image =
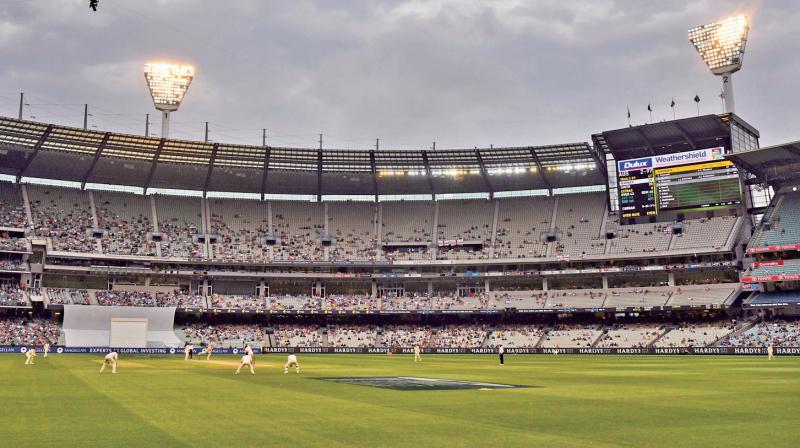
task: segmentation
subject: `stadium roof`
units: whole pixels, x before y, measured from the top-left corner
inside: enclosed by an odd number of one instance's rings
[[[587,142],[537,146],[435,150],[369,150],[319,149],[237,145],[156,138],[89,130],[0,117],[0,174],[81,182],[156,188],[253,193],[330,195],[463,193],[547,189],[605,184],[605,170],[600,157]]]
[[[759,182],[767,184],[781,184],[787,182],[800,182],[800,141],[776,145],[748,151],[729,154],[725,156],[741,168],[754,175]]]
[[[757,130],[733,114],[723,114],[721,115],[705,115],[637,126],[602,132],[592,136],[595,146],[614,156],[615,160],[624,160],[651,155],[655,155],[728,145],[731,133],[730,124],[732,120],[758,138],[759,134]]]

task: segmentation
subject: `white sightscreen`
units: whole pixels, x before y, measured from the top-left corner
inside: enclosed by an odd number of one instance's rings
[[[119,307],[92,305],[65,305],[63,327],[67,347],[105,347],[109,345],[111,338],[111,325],[112,319],[144,319],[148,321],[146,343],[137,347],[178,347],[183,345],[173,331],[175,308],[171,307],[154,308],[150,307]]]
[[[109,346],[117,348],[138,348],[147,347],[147,341],[148,319],[144,318],[112,318],[111,322],[109,338]]]

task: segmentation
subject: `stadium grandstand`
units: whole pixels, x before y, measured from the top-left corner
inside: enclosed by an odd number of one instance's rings
[[[800,296],[793,289],[800,275],[798,220],[800,203],[793,170],[777,160],[797,159],[797,144],[758,149],[758,131],[733,114],[703,116],[597,133],[590,143],[460,150],[384,151],[256,147],[141,137],[5,118],[0,119],[2,233],[0,237],[0,305],[11,320],[29,310],[58,320],[69,307],[124,309],[175,309],[175,333],[180,341],[237,348],[249,344],[265,349],[297,346],[391,350],[409,346],[474,349],[502,346],[535,349],[735,346],[767,332],[758,322],[787,317],[789,331]],[[629,179],[639,175],[618,161],[676,155],[707,158],[699,168],[735,185],[737,196],[718,198],[702,189],[655,185],[678,206],[660,200],[657,213],[638,213],[655,205],[631,203]],[[664,169],[658,173],[683,176],[694,164]]]

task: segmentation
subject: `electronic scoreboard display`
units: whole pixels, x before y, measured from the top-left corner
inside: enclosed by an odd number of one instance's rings
[[[621,218],[631,218],[645,216],[654,216],[661,212],[672,211],[684,211],[703,208],[728,206],[741,203],[741,189],[738,172],[734,164],[724,158],[724,148],[719,147],[693,151],[619,161],[617,167],[618,195]]]

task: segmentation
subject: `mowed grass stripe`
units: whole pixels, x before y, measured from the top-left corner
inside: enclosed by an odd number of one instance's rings
[[[97,378],[95,384],[81,380],[81,372],[75,370],[75,364],[65,357],[50,356],[46,359],[37,359],[35,366],[25,366],[22,357],[15,357],[4,379],[9,381],[0,388],[0,402],[14,403],[13,412],[3,413],[3,423],[0,439],[14,442],[7,446],[24,447],[40,447],[44,446],[73,447],[95,446],[119,444],[121,440],[138,440],[144,445],[184,446],[167,433],[160,431],[148,421],[128,411],[118,402],[102,392],[102,378]],[[101,363],[87,356],[81,366],[81,370],[89,369],[97,376]]]

